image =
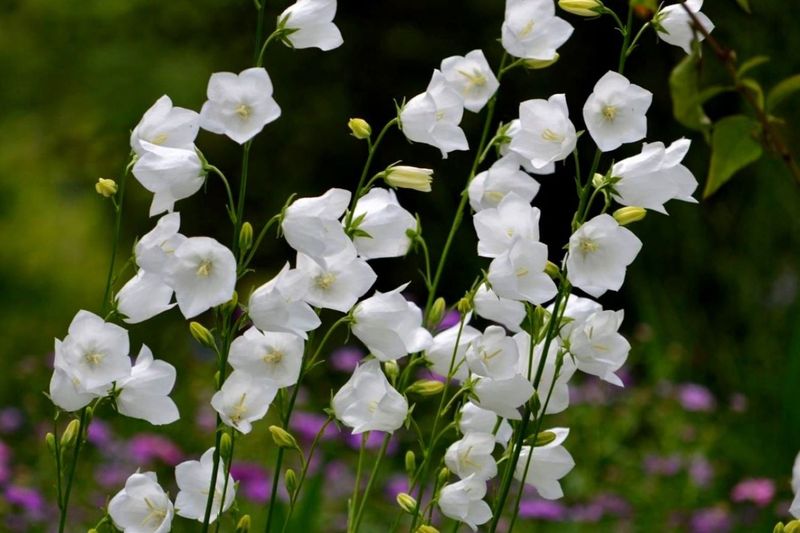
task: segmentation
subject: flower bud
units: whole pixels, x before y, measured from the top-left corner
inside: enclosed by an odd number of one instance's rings
[[[87,533],[99,533],[97,529],[93,528],[89,528],[91,529],[87,530]]]
[[[371,127],[368,122],[363,119],[359,118],[351,118],[348,122],[348,126],[353,136],[358,139],[363,140],[370,138],[372,132]]]
[[[624,226],[641,220],[645,217],[647,212],[644,208],[638,207],[624,207],[617,210],[613,213],[613,217],[620,225]]]
[[[281,448],[299,448],[296,440],[288,431],[278,426],[272,425],[268,428],[272,436],[274,443]]]
[[[556,435],[551,431],[542,431],[536,435],[535,443],[534,441],[533,446],[543,446],[548,444],[552,442],[556,439]]]
[[[397,378],[399,374],[399,367],[397,362],[393,360],[384,362],[384,371],[391,383],[395,383]]]
[[[97,193],[106,198],[113,196],[117,193],[118,189],[117,183],[112,179],[99,178],[95,185],[95,189]]]
[[[424,524],[418,527],[415,533],[439,533],[439,530],[433,526],[428,524]]]
[[[62,449],[70,448],[76,443],[80,429],[80,421],[74,418],[67,426],[61,438],[60,445]]]
[[[579,16],[588,17],[595,17],[600,15],[600,10],[604,7],[602,2],[598,0],[559,0],[558,4],[560,8],[568,12]]]
[[[784,533],[800,533],[800,520],[793,520],[791,521],[785,525],[784,529]]]
[[[605,177],[604,175],[599,173],[595,173],[592,178],[592,184],[595,189],[602,187],[605,183]]]
[[[293,495],[297,489],[297,477],[294,469],[288,468],[285,473],[285,479],[284,477],[285,485],[287,492],[291,495]]]
[[[244,515],[237,524],[236,528],[235,533],[249,533],[251,525],[251,520],[250,515]]]
[[[430,192],[433,170],[429,169],[398,165],[388,168],[383,174],[384,181],[390,186],[394,188],[406,188],[424,192]]]
[[[398,504],[402,509],[410,514],[414,513],[417,507],[417,503],[415,499],[407,493],[402,492],[397,495],[396,500]]]
[[[430,329],[435,328],[441,321],[444,316],[446,309],[446,302],[443,297],[438,297],[434,302],[429,313],[427,321]]]
[[[439,472],[437,478],[438,476],[438,482],[439,486],[442,486],[449,480],[450,476],[450,472],[448,468],[446,467],[442,467]]]
[[[538,70],[550,67],[557,62],[560,58],[559,54],[556,53],[554,57],[548,60],[528,59],[524,60],[523,63],[526,68],[532,70]]]
[[[226,433],[221,434],[220,442],[219,453],[221,457],[227,461],[230,455],[232,446],[232,442],[230,434]]]
[[[408,387],[407,391],[408,393],[417,394],[423,396],[432,396],[441,393],[445,387],[444,383],[436,380],[419,380]]]
[[[234,311],[238,305],[238,291],[233,291],[232,298],[222,305],[222,309],[225,314],[232,315]]]
[[[253,229],[252,225],[248,222],[244,222],[240,230],[239,239],[239,249],[243,252],[249,250],[252,245],[253,241]]]
[[[416,460],[414,452],[410,450],[405,453],[405,469],[407,474],[411,477],[414,473],[416,469]]]
[[[560,275],[560,271],[558,266],[554,263],[548,260],[545,266],[545,273],[550,277],[554,279],[558,279]]]
[[[780,522],[775,525],[773,529],[773,533],[784,533],[785,529],[784,523]]]
[[[213,377],[214,382],[217,389],[221,388],[221,383],[220,381],[221,375],[219,371],[216,371]]]
[[[45,438],[46,445],[51,454],[55,455],[56,449],[56,445],[55,436],[52,432],[48,432],[45,437]]]
[[[195,321],[191,321],[189,326],[190,332],[194,339],[202,345],[213,349],[216,344],[213,336],[210,331],[201,324]]]
[[[461,298],[458,302],[456,306],[457,309],[461,315],[465,315],[470,312],[473,308],[473,301],[470,294]]]

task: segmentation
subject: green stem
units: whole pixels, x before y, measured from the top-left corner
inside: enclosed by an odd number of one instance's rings
[[[363,432],[361,440],[359,450],[353,493],[349,502],[348,523],[348,533],[352,532],[352,527],[355,523],[355,514],[358,507],[358,495],[360,488],[364,460],[366,453],[366,445],[368,441],[369,432]]]
[[[368,497],[378,473],[380,465],[386,453],[391,434],[387,433],[384,437],[380,450],[374,464],[363,495],[361,499],[361,503],[358,507],[358,511],[355,517],[355,521],[352,529],[352,533],[357,533],[359,528],[366,505]]]
[[[632,48],[630,43],[633,18],[633,8],[632,3],[628,2],[627,20],[625,26],[620,28],[623,33],[623,44],[618,65],[618,73],[623,74],[626,61],[629,55],[628,51]]]
[[[227,493],[232,463],[232,459],[234,454],[236,431],[231,431],[231,446],[229,455],[225,464],[226,468],[224,473],[225,477],[219,511],[218,517],[222,514],[226,495]],[[218,518],[215,532],[219,533],[222,520]]]
[[[228,204],[227,209],[232,222],[235,224],[238,218],[234,218],[235,212],[235,205],[230,185],[223,172],[217,167],[206,163],[205,169],[214,173],[221,179],[227,194],[228,200]],[[238,241],[238,234],[237,239]]]
[[[262,228],[249,251],[244,259],[239,261],[239,276],[243,275],[259,248],[262,241],[271,227],[280,220],[281,215],[279,214],[269,219]]]
[[[73,453],[72,460],[69,466],[69,470],[64,491],[64,499],[61,509],[59,525],[59,533],[63,533],[65,529],[70,496],[77,464],[84,436],[87,419],[87,409],[85,406],[81,411],[77,437],[74,445],[75,447]]]

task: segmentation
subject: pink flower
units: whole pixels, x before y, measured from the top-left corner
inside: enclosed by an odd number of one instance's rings
[[[738,503],[745,502],[751,502],[760,507],[764,507],[770,503],[773,499],[776,491],[774,482],[766,478],[752,478],[740,481],[731,491],[731,500]]]

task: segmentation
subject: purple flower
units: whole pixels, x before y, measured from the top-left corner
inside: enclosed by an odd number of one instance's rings
[[[11,477],[11,469],[10,465],[12,454],[11,449],[0,440],[0,485],[3,485],[9,481]]]
[[[173,442],[167,438],[160,435],[147,433],[143,433],[135,436],[129,441],[129,452],[133,457],[136,463],[141,465],[156,460],[161,460],[165,465],[174,466],[181,462],[184,457],[182,450]]]
[[[593,503],[601,507],[605,514],[609,514],[621,517],[631,516],[632,510],[630,503],[620,496],[612,493],[601,493],[594,498]]]
[[[753,478],[746,479],[738,483],[731,491],[731,500],[736,503],[747,502],[751,502],[760,507],[764,507],[772,501],[775,495],[775,485],[772,480],[765,478]]]
[[[30,488],[12,485],[6,488],[4,495],[5,499],[8,504],[18,506],[25,510],[27,514],[33,518],[41,518],[45,515],[46,504],[45,500],[39,492],[34,489]]]
[[[583,505],[575,505],[570,510],[570,518],[577,522],[597,522],[601,520],[604,514],[604,510],[602,506],[594,502]]]
[[[113,439],[113,434],[108,424],[107,423],[97,419],[93,419],[89,425],[87,433],[87,440],[95,446],[102,449],[109,447]]]
[[[327,420],[327,417],[316,413],[302,412],[299,411],[294,413],[290,421],[290,429],[299,439],[310,443],[316,436]],[[330,422],[325,429],[321,437],[324,441],[335,437],[338,432],[335,425]]]
[[[23,412],[14,407],[7,407],[0,410],[0,432],[5,434],[12,433],[18,430],[22,427],[24,420]]]
[[[268,472],[262,467],[256,463],[236,462],[231,467],[230,471],[232,476],[239,484],[239,494],[246,499],[256,503],[266,503],[270,497],[271,493],[271,483],[272,479]],[[284,493],[278,493],[284,500],[288,499],[288,495]]]
[[[644,458],[643,468],[648,475],[655,475],[672,476],[678,473],[682,465],[682,461],[680,457],[676,455],[666,456],[658,456],[653,454],[649,454]]]
[[[694,484],[700,488],[704,488],[709,486],[714,476],[714,471],[710,462],[704,456],[695,456],[690,461],[688,469],[689,475]]]
[[[122,486],[131,473],[131,468],[127,465],[116,463],[102,464],[94,468],[94,477],[98,484],[106,488],[113,488]]]
[[[371,450],[378,450],[382,445],[386,433],[379,431],[370,431],[367,438],[366,449]],[[349,433],[344,436],[347,445],[356,450],[360,449],[362,438],[362,434],[356,435]],[[397,439],[393,435],[390,439],[387,449],[387,455],[394,455],[397,451],[399,445]]]
[[[447,311],[442,319],[435,329],[438,331],[444,330],[455,326],[460,323],[461,315],[456,309],[452,309]]]
[[[409,491],[408,479],[406,475],[400,474],[394,474],[389,479],[384,487],[384,491],[388,500],[389,499],[393,504],[398,494]]]
[[[699,510],[692,515],[690,522],[690,531],[693,533],[725,533],[731,530],[732,526],[732,520],[728,511],[723,507],[718,506]]]
[[[365,355],[363,350],[355,346],[343,346],[333,351],[329,358],[331,367],[336,370],[347,373],[352,373]]]
[[[539,499],[526,499],[521,502],[519,512],[520,518],[533,519],[537,519],[549,521],[563,521],[566,517],[567,509],[564,505],[557,502]]]
[[[710,391],[705,387],[701,385],[692,383],[686,383],[678,386],[677,393],[677,398],[685,410],[695,412],[705,412],[712,411],[716,405],[716,400]]]

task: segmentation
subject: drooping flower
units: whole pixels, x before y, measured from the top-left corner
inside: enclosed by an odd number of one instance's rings
[[[49,396],[55,405],[68,412],[74,412],[86,406],[96,398],[102,396],[105,392],[102,387],[88,392],[82,384],[80,375],[64,364],[62,349],[62,342],[56,338],[54,349],[55,356],[54,363],[54,369],[49,386]]]
[[[615,373],[624,363],[630,350],[630,344],[618,331],[624,317],[624,311],[600,311],[588,317],[582,324],[571,331],[570,338],[570,352],[574,357],[578,369],[582,371],[599,377],[605,381],[620,386],[624,386],[623,382]]]
[[[447,517],[467,524],[473,531],[477,531],[478,526],[487,522],[492,518],[492,512],[490,507],[483,499],[486,493],[486,483],[478,478],[473,474],[458,482],[444,486],[440,493],[438,503],[441,512]]]
[[[555,297],[557,290],[555,283],[544,271],[547,261],[547,246],[541,242],[517,239],[509,250],[492,260],[489,269],[488,278],[493,290],[498,296],[514,300],[523,300],[536,305],[541,304]]]
[[[576,371],[576,365],[568,355],[562,358],[560,369],[556,372],[558,365],[558,358],[561,347],[558,341],[554,340],[550,345],[539,382],[539,392],[544,414],[556,414],[562,412],[569,406],[570,398],[569,388],[567,384]],[[526,377],[530,374],[530,382],[534,383],[544,351],[544,343],[540,342],[533,347],[533,351],[531,354],[530,339],[530,334],[523,331],[514,335],[519,354],[518,370],[520,374]],[[545,409],[544,403],[549,393],[550,399]]]
[[[512,378],[500,380],[488,378],[477,378],[473,391],[477,397],[474,401],[479,407],[489,410],[506,419],[518,420],[522,418],[518,410],[533,394],[534,390],[530,382],[520,374],[516,374]]]
[[[173,289],[165,283],[160,275],[140,269],[135,276],[124,285],[116,295],[116,308],[119,313],[124,316],[123,320],[127,323],[132,324],[140,323],[174,307],[176,303],[171,303],[173,293]]]
[[[583,110],[583,118],[589,132],[599,149],[605,152],[616,149],[623,144],[637,141],[645,137],[647,130],[647,122],[646,113],[652,103],[652,93],[637,85],[631,84],[626,77],[616,72],[609,71],[595,84],[593,92],[586,101]]]
[[[526,315],[525,307],[523,303],[518,301],[500,297],[491,289],[484,284],[479,287],[474,296],[473,301],[476,314],[483,318],[499,323],[508,329],[515,332],[520,331],[520,326]]]
[[[459,323],[435,335],[431,344],[425,352],[426,358],[432,363],[431,370],[441,376],[446,377],[451,368],[451,361],[454,369],[453,379],[460,381],[465,381],[470,371],[465,359],[466,351],[473,341],[481,335],[481,332],[465,323],[459,337]]]
[[[629,230],[620,226],[609,214],[601,214],[585,223],[570,237],[567,261],[567,276],[571,284],[595,297],[599,297],[608,290],[619,290],[623,283],[628,265],[632,263],[642,247],[641,241]]]
[[[126,533],[166,533],[171,530],[171,525],[174,515],[174,507],[168,496],[158,483],[155,472],[137,472],[127,479],[125,487],[110,500],[108,506],[108,512],[116,528]]]
[[[556,50],[568,40],[573,31],[573,27],[560,17],[555,16],[555,3],[551,0],[506,0],[505,19],[502,28],[502,45],[510,55],[520,58],[543,60],[553,60],[557,55]]]
[[[198,133],[200,119],[198,113],[191,110],[173,106],[171,99],[166,94],[157,100],[145,113],[139,123],[132,131],[130,138],[130,144],[133,151],[140,157],[149,150],[148,145],[162,146],[190,150],[194,151],[194,142]]]
[[[295,49],[318,48],[324,51],[328,51],[339,47],[343,42],[342,36],[338,28],[333,22],[337,6],[336,0],[298,0],[296,3],[284,10],[278,18],[278,24],[291,31],[284,39]]]
[[[209,494],[209,487],[212,477],[214,448],[210,448],[201,457],[199,461],[195,460],[186,461],[177,465],[175,471],[175,477],[179,490],[175,502],[176,514],[187,519],[192,519],[202,522],[204,519],[206,506]],[[232,505],[235,498],[235,483],[231,475],[227,476],[227,490],[225,490],[226,482],[224,459],[220,458],[210,515],[210,523],[214,522],[221,512],[225,512]]]
[[[348,190],[333,188],[321,196],[295,200],[286,210],[282,222],[282,229],[287,242],[297,251],[315,258],[327,257],[347,252],[356,255],[355,247],[345,233],[344,229],[338,220],[342,215],[350,202],[351,194]]]
[[[394,191],[380,188],[372,188],[368,193],[357,200],[353,215],[354,220],[360,220],[357,229],[369,236],[359,233],[354,236],[353,242],[359,255],[367,260],[379,258],[399,257],[404,255],[408,252],[411,242],[406,232],[416,228],[416,221],[413,215],[399,205]]]
[[[346,384],[337,392],[332,401],[332,406],[338,419],[347,426],[353,428],[353,434],[359,434],[368,431],[382,431],[390,433],[400,428],[405,420],[408,410],[407,400],[391,386],[382,371],[378,360],[374,359],[360,364]]]
[[[700,10],[703,4],[703,0],[687,0],[681,5],[680,3],[667,6],[661,9],[654,18],[657,23],[655,27],[660,38],[669,44],[680,47],[688,54],[692,52],[691,47],[693,41],[703,42],[705,35],[693,27],[695,23],[685,10],[684,6],[691,11],[705,30],[710,34],[714,29],[716,25],[704,14]]]
[[[580,297],[570,293],[564,306],[563,318],[569,320],[563,320],[559,330],[560,337],[568,341],[571,331],[575,328],[580,326],[590,316],[595,313],[603,310],[602,306],[598,303],[588,298]],[[553,305],[547,306],[547,312],[553,313]]]
[[[562,498],[563,494],[559,480],[568,474],[575,465],[573,458],[563,445],[569,433],[569,428],[554,428],[547,431],[554,433],[556,437],[553,441],[545,445],[533,447],[524,445],[521,450],[514,474],[515,479],[522,480],[529,457],[530,463],[524,482],[536,488],[542,498],[550,500]]]
[[[519,357],[516,344],[512,338],[507,336],[504,329],[499,326],[489,326],[482,335],[474,339],[466,351],[466,360],[470,369],[476,375],[500,380],[511,378],[516,374]]]
[[[349,251],[344,251],[336,255],[315,259],[301,253],[297,255],[297,269],[305,273],[311,281],[308,289],[303,299],[314,307],[333,309],[344,313],[348,312],[361,296],[369,290],[378,277],[364,259],[351,255]]]
[[[176,212],[167,214],[161,217],[154,228],[137,241],[135,248],[135,259],[138,266],[145,271],[163,276],[166,272],[166,267],[178,246],[186,240],[185,236],[179,233],[180,225],[180,213]]]
[[[162,360],[155,360],[151,351],[146,345],[142,345],[129,377],[119,381],[117,385],[118,395],[116,399],[116,405],[119,412],[123,415],[148,421],[154,425],[162,425],[171,423],[179,419],[179,412],[175,403],[168,395],[172,391],[176,377],[176,371],[174,366]]]
[[[459,440],[453,443],[447,450],[445,456],[445,463],[450,470],[463,479],[471,475],[478,479],[485,481],[496,476],[497,472],[497,465],[492,455],[495,445],[495,438],[491,431],[483,433],[468,432]]]
[[[297,269],[290,269],[288,261],[279,273],[271,280],[258,288],[250,297],[248,309],[248,313],[255,326],[264,331],[275,331],[293,333],[303,339],[307,339],[307,332],[317,328],[321,323],[319,318],[312,308],[303,299],[308,291],[311,282],[307,275]]]
[[[536,168],[543,168],[551,163],[563,160],[573,152],[577,141],[576,129],[570,120],[565,94],[556,94],[547,99],[535,99],[522,102],[519,107],[520,123],[520,130],[514,134],[510,144],[509,149],[528,161]]]
[[[464,99],[464,106],[467,110],[477,113],[482,109],[498,89],[499,84],[482,51],[478,49],[470,52],[464,56],[452,56],[444,59],[441,64],[441,71],[448,82]]]
[[[478,248],[478,256],[494,258],[510,249],[514,241],[520,238],[532,241],[539,241],[539,225],[540,212],[538,208],[532,207],[528,201],[513,192],[509,192],[495,208],[484,209],[473,216],[473,223],[479,239]]]
[[[227,72],[219,72],[211,75],[207,89],[207,100],[201,109],[200,118],[202,128],[213,133],[223,134],[240,144],[247,142],[260,132],[265,125],[277,119],[281,113],[281,109],[272,97],[273,87],[265,68],[257,67],[247,69],[238,74]]]
[[[194,148],[175,148],[157,145],[142,141],[141,143],[145,150],[137,160],[132,169],[132,173],[145,189],[154,193],[150,208],[149,215],[153,216],[165,212],[172,212],[176,201],[187,198],[198,192],[205,182],[205,174],[202,163]]]
[[[236,261],[231,251],[214,239],[207,237],[193,237],[185,240],[175,251],[173,257],[167,268],[166,283],[174,289],[178,306],[185,318],[191,318],[215,306],[220,305],[230,300],[233,294],[236,282],[237,268]]]
[[[540,187],[539,183],[520,169],[519,159],[515,157],[503,157],[495,162],[489,169],[480,173],[469,183],[468,192],[472,209],[477,212],[485,209],[496,208],[508,193],[512,192],[516,194],[529,204],[538,192]]]
[[[612,177],[620,179],[614,183],[614,197],[621,205],[642,207],[666,214],[664,204],[671,199],[675,199],[696,203],[695,199],[691,196],[698,184],[691,172],[681,162],[688,151],[691,143],[687,138],[673,142],[667,149],[662,142],[644,143],[641,154],[623,160],[613,165],[611,172]]]
[[[406,103],[401,112],[400,117],[402,131],[410,141],[424,143],[438,148],[441,152],[443,158],[447,158],[449,152],[459,150],[468,150],[468,144],[465,134],[459,126],[463,115],[464,101],[460,94],[450,86],[445,76],[438,70],[434,70],[433,76],[425,92],[414,97]]]
[[[262,332],[254,327],[249,329],[241,336],[234,339],[230,347],[229,362],[234,369],[270,383],[279,388],[291,386],[297,382],[301,368],[304,346],[304,342],[302,338],[292,333],[280,332]]]
[[[501,419],[499,427],[497,426],[498,416],[494,412],[482,408],[470,401],[461,408],[459,422],[459,429],[464,435],[471,432],[480,433],[494,433],[494,438],[496,442],[506,447],[513,433],[513,429],[506,419]],[[497,431],[495,432],[495,427],[497,427]]]
[[[278,390],[277,386],[265,380],[258,379],[246,372],[236,369],[225,381],[219,391],[215,393],[211,400],[211,405],[219,414],[223,422],[245,434],[249,433],[252,428],[252,422],[262,419],[266,414]]]

